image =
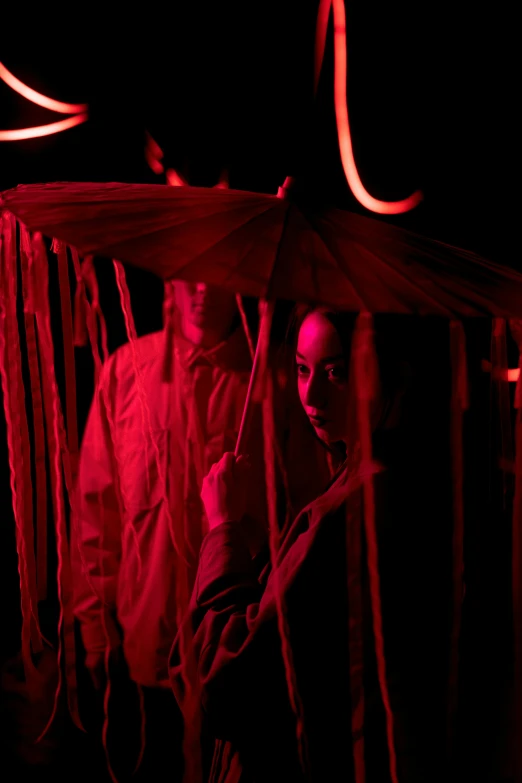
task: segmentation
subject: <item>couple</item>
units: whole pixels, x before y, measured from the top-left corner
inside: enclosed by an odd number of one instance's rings
[[[364,515],[356,429],[350,415],[353,384],[349,375],[354,316],[321,308],[297,307],[290,342],[298,398],[312,430],[338,469],[326,489],[302,511],[282,536],[274,567],[252,558],[248,527],[244,521],[249,462],[229,452],[213,465],[203,482],[201,494],[210,528],[203,542],[190,609],[184,620],[186,633],[179,632],[170,656],[170,680],[180,706],[188,703],[196,691],[206,730],[217,739],[210,783],[283,783],[355,781],[356,757],[365,759],[367,783],[387,783],[390,778],[385,716],[378,684],[364,543],[359,539],[358,553],[353,551]],[[376,444],[380,433],[395,426],[399,389],[389,355],[380,357],[380,392],[372,403],[371,418]],[[412,770],[410,736],[397,747],[399,770]],[[193,661],[192,674],[187,673],[182,638],[192,638]],[[286,645],[281,640],[277,601],[284,616]],[[361,569],[359,587],[347,567],[347,561]],[[411,772],[401,780],[429,780],[421,773]],[[354,624],[354,599],[359,588],[359,618]],[[376,484],[387,472],[378,466]],[[398,703],[390,685],[392,708]],[[400,737],[402,727],[396,727],[395,736]]]

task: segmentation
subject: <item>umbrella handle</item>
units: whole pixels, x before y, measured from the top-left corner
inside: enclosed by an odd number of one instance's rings
[[[264,391],[263,383],[266,371],[271,328],[274,310],[274,301],[260,300],[260,306],[261,318],[258,339],[241,421],[235,451],[235,457],[240,456],[244,450],[251,421],[253,404],[260,402],[263,397]]]

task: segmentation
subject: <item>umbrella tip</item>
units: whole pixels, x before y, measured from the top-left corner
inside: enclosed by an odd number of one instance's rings
[[[278,188],[277,197],[285,199],[289,197],[289,194],[295,184],[295,178],[293,177],[287,176],[282,186]]]

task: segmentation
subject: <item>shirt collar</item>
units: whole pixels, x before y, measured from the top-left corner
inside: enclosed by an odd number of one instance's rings
[[[240,372],[251,372],[252,362],[247,341],[242,327],[237,327],[228,338],[210,349],[204,349],[193,344],[180,335],[176,335],[174,339],[174,347],[176,358],[184,369],[190,370],[197,364],[207,363],[211,366],[221,368],[225,370]]]

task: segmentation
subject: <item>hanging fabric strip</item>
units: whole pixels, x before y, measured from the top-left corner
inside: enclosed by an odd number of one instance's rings
[[[37,691],[40,679],[37,671],[33,664],[31,653],[31,629],[33,615],[24,530],[24,474],[22,462],[22,448],[20,438],[20,409],[16,398],[19,393],[16,369],[13,365],[13,355],[8,346],[13,337],[13,328],[17,331],[16,314],[16,246],[15,223],[11,215],[4,213],[1,217],[0,246],[0,369],[7,434],[8,455],[13,512],[14,517],[19,570],[22,622],[22,641],[21,651],[28,691],[31,695]]]
[[[87,255],[82,263],[82,276],[89,291],[91,299],[91,311],[94,321],[94,329],[97,336],[98,334],[98,322],[100,332],[103,362],[107,361],[109,355],[106,322],[101,307],[99,293],[99,289],[93,257]]]
[[[398,783],[396,756],[394,738],[394,723],[387,685],[380,591],[380,579],[378,565],[378,546],[375,522],[375,506],[373,476],[374,470],[372,458],[372,422],[371,403],[377,399],[378,391],[378,365],[373,336],[373,319],[370,313],[361,313],[357,319],[354,335],[354,352],[358,426],[361,451],[361,474],[363,486],[364,510],[364,518],[367,552],[367,558],[378,678],[386,719],[386,728],[389,756],[390,775],[392,783]]]
[[[290,703],[296,719],[296,731],[299,759],[306,778],[308,779],[310,767],[308,746],[305,728],[303,704],[298,690],[290,640],[290,632],[279,577],[279,571],[277,565],[277,553],[279,541],[279,529],[277,515],[277,497],[274,444],[276,437],[274,417],[274,401],[272,372],[268,365],[269,340],[274,308],[273,302],[263,302],[261,306],[261,318],[258,350],[263,351],[259,362],[262,372],[255,380],[257,388],[256,397],[262,400],[264,458],[267,497],[269,544],[273,578],[275,582],[274,591],[276,602],[277,620],[286,680]]]
[[[95,385],[97,386],[99,380],[102,364],[99,350],[97,333],[95,317],[87,297],[86,287],[82,272],[82,268],[77,250],[71,247],[71,255],[75,272],[77,289],[76,290],[75,301],[77,297],[81,303],[80,307],[80,311],[85,318],[85,326],[89,339],[94,362],[95,378]]]
[[[31,470],[31,453],[22,370],[22,358],[17,316],[18,288],[18,279],[16,239],[16,221],[11,217],[11,258],[14,263],[8,273],[12,289],[10,327],[10,333],[7,343],[7,350],[10,357],[11,375],[10,379],[13,385],[13,415],[19,423],[19,429],[16,435],[16,443],[19,437],[20,453],[20,467],[23,472],[23,540],[27,571],[27,578],[31,609],[31,643],[34,652],[40,652],[43,648],[38,616],[38,601],[36,576],[34,529],[33,493]]]
[[[356,503],[355,495],[353,501],[346,504],[346,540],[348,591],[349,633],[349,651],[352,741],[355,775],[355,783],[365,783],[364,731],[365,698],[364,687],[363,600],[362,595],[362,512],[361,503]],[[361,500],[359,494],[356,499]]]
[[[509,382],[507,373],[508,367],[506,325],[506,320],[501,318],[494,318],[493,323],[491,347],[492,382],[498,407],[500,430],[500,452],[498,456],[498,465],[503,466],[513,465],[513,442]],[[509,478],[505,469],[502,473],[504,504],[507,498]]]
[[[38,601],[46,600],[47,594],[48,569],[47,564],[48,555],[47,536],[47,485],[46,452],[41,381],[35,325],[35,293],[34,269],[30,237],[24,226],[20,224],[20,242],[21,270],[25,331],[31,390],[34,439],[36,485],[36,576]]]
[[[449,759],[453,756],[458,701],[459,649],[462,620],[462,606],[464,595],[464,552],[463,449],[463,413],[468,407],[469,401],[466,353],[466,343],[463,325],[460,321],[450,321],[450,348],[452,375],[451,406],[451,430],[450,434],[453,498],[452,578],[453,584],[452,620],[448,684],[447,723],[447,746]]]
[[[58,388],[56,382],[48,287],[48,265],[46,252],[42,237],[39,233],[34,235],[32,244],[36,278],[39,286],[34,293],[37,297],[36,316],[38,344],[42,363],[43,395],[47,435],[53,506],[58,558],[57,580],[60,611],[58,626],[58,681],[53,712],[39,740],[45,735],[55,716],[62,685],[61,660],[64,652],[68,707],[73,721],[77,727],[83,730],[78,708],[72,584],[71,564],[69,554],[64,502],[62,474],[62,453],[60,432],[64,427]]]
[[[67,443],[71,464],[73,486],[76,480],[79,451],[77,416],[76,381],[73,324],[68,267],[67,247],[64,243],[54,239],[52,249],[58,259],[58,271],[62,321],[62,328],[64,356],[66,407],[66,421]]]
[[[515,490],[513,506],[512,531],[512,598],[514,642],[514,702],[515,706],[514,715],[514,781],[522,780],[522,743],[517,740],[522,734],[522,351],[519,344],[519,367],[521,371],[515,393],[516,420],[515,431]]]

